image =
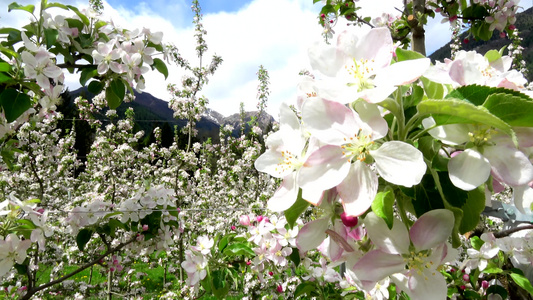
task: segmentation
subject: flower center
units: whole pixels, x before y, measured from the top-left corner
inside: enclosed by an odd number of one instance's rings
[[[363,90],[368,89],[375,88],[370,77],[374,74],[374,70],[372,66],[373,60],[370,61],[365,59],[361,59],[357,62],[354,58],[353,65],[346,65],[345,67],[349,74],[354,77],[355,81],[354,83],[350,83],[349,85],[355,85],[357,88],[358,93]]]
[[[355,134],[354,137],[344,138],[347,143],[341,146],[343,150],[343,155],[349,159],[350,163],[354,158],[364,163],[370,150],[374,143],[372,139],[372,135],[362,135],[360,130],[359,134]]]
[[[304,164],[298,158],[289,151],[281,151],[282,158],[275,168],[275,170],[281,174],[289,170],[293,170],[298,168],[302,166]]]
[[[419,275],[423,274],[424,269],[431,269],[436,270],[437,267],[433,261],[429,258],[429,252],[425,251],[416,253],[413,251],[411,251],[408,256],[404,257],[404,260],[407,266],[410,271],[415,272]],[[428,279],[426,276],[425,278],[427,281]]]
[[[478,129],[468,133],[470,142],[471,142],[476,146],[482,146],[488,143],[491,138],[492,134],[495,134],[496,132],[494,129],[490,128],[485,128],[481,129]]]

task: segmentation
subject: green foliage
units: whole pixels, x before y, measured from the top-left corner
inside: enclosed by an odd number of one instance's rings
[[[300,188],[299,191],[297,199],[295,202],[289,209],[285,210],[284,214],[290,227],[293,228],[296,222],[296,221],[305,210],[309,207],[310,203],[302,198],[302,191]]]
[[[32,102],[30,98],[27,94],[11,88],[3,90],[0,94],[0,105],[4,112],[7,122],[13,122],[32,106]]]
[[[394,213],[394,206],[393,208],[395,198],[394,197],[394,193],[392,189],[388,185],[384,191],[378,192],[375,198],[372,203],[371,207],[373,212],[384,220],[389,228],[392,229],[394,218],[393,211]]]

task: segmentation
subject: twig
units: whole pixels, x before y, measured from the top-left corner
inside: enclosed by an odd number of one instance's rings
[[[533,224],[530,225],[513,228],[510,229],[497,232],[494,233],[494,237],[496,238],[500,238],[508,236],[511,234],[522,230],[533,229]]]

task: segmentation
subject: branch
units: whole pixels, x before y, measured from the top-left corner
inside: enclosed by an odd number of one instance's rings
[[[126,242],[120,243],[116,248],[110,249],[100,256],[92,261],[85,264],[74,271],[62,277],[47,283],[39,286],[33,289],[28,290],[28,291],[20,300],[27,300],[31,298],[34,294],[38,292],[63,281],[73,276],[94,265],[100,262],[103,258],[116,252],[120,250],[137,239],[137,235],[136,235]]]
[[[522,230],[533,229],[533,224],[530,225],[513,228],[510,229],[497,232],[493,233],[496,238],[500,238],[508,236],[511,234]]]

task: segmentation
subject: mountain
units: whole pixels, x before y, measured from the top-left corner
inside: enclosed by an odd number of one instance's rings
[[[124,117],[124,113],[128,107],[134,108],[136,124],[139,130],[144,130],[147,144],[151,138],[151,134],[156,126],[165,129],[163,134],[172,135],[174,126],[181,128],[186,126],[188,120],[180,119],[176,120],[173,116],[173,110],[168,107],[168,102],[160,99],[146,92],[140,93],[134,91],[135,100],[131,102],[124,102],[117,108],[117,113],[120,117]],[[228,124],[234,126],[233,135],[238,137],[242,126],[240,115],[236,114],[226,117],[219,113],[209,108],[196,124],[198,134],[193,141],[203,142],[209,139],[215,143],[219,143],[219,128]],[[81,95],[86,99],[91,100],[95,95],[88,91],[85,86],[76,90],[69,92],[68,98],[70,98],[65,105],[70,107],[74,105],[72,100]],[[266,113],[263,113],[258,119],[259,125],[263,131],[274,122],[274,118]],[[252,116],[256,116],[258,112],[246,112],[245,122],[249,122]],[[104,109],[97,117],[98,119],[107,120]],[[245,123],[245,132],[248,132],[249,126]],[[166,140],[173,140],[168,136]],[[180,140],[183,137],[178,134]]]
[[[519,36],[523,39],[521,45],[524,48],[522,53],[524,61],[526,61],[527,74],[525,75],[529,82],[533,80],[533,8],[529,8],[529,9],[516,15],[516,20],[515,25],[519,31]],[[489,41],[475,40],[470,40],[466,43],[461,43],[461,49],[468,51],[474,50],[484,55],[489,50],[494,49],[498,50],[505,46],[507,46],[512,42],[508,37],[500,38],[499,33],[495,31],[492,37]],[[450,41],[447,44],[428,56],[434,61],[441,61],[451,56]],[[467,36],[466,32],[461,35],[462,42]],[[505,52],[507,55],[507,48]]]

